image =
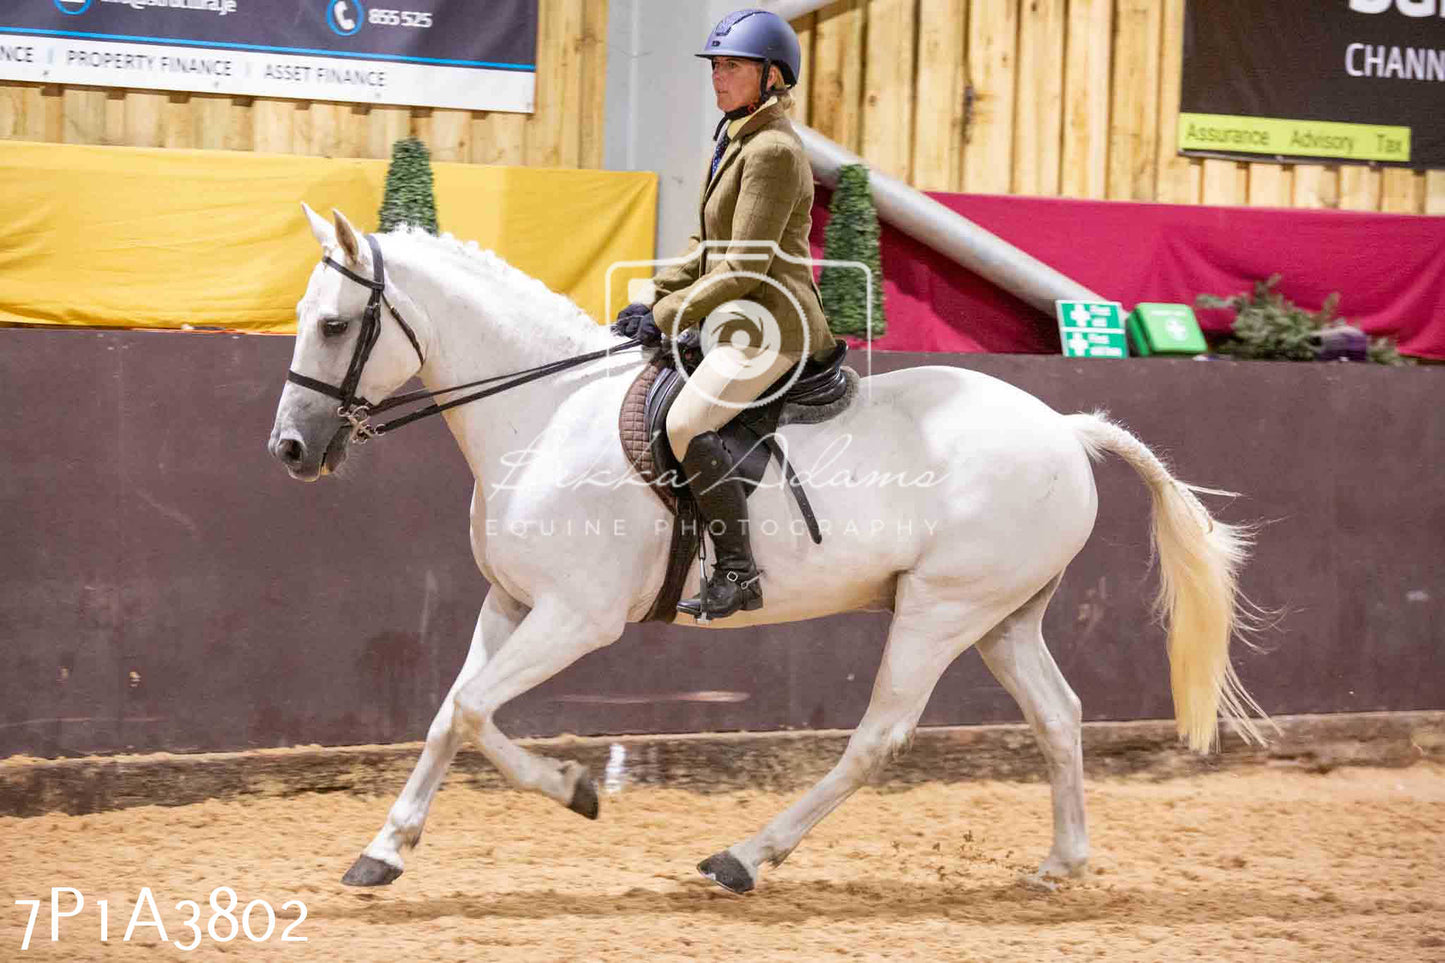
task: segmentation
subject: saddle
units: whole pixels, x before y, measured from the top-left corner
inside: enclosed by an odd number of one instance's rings
[[[644,621],[673,622],[688,571],[702,544],[698,510],[679,460],[673,455],[666,433],[667,412],[703,356],[696,340],[685,335],[678,348],[684,370],[678,371],[672,350],[658,349],[636,378],[623,399],[619,421],[619,433],[625,457],[675,517],[667,571],[661,591]],[[717,432],[734,463],[733,475],[742,479],[749,498],[761,482],[770,459],[776,459],[816,545],[823,539],[802,485],[773,434],[783,424],[823,422],[847,409],[857,393],[858,375],[843,363],[847,350],[846,342],[837,340],[831,353],[821,361],[806,358],[794,384],[785,393],[764,405],[744,409]],[[780,377],[783,384],[797,372],[796,366]]]

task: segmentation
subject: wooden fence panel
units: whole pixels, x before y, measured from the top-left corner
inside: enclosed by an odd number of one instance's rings
[[[605,112],[607,65],[607,22],[608,6],[605,0],[594,0],[585,4],[585,15],[579,52],[582,69],[582,91],[576,106],[570,112],[569,122],[575,124],[579,133],[579,166],[590,169],[603,168],[605,132],[602,122]]]
[[[185,92],[170,92],[165,95],[166,99],[164,110],[164,135],[163,146],[170,149],[190,149],[196,146],[195,117],[190,105],[191,95]]]
[[[107,145],[124,145],[126,136],[126,113],[125,109],[126,91],[119,89],[106,89],[105,94],[104,117],[104,133],[101,143]]]
[[[61,88],[53,85],[9,84],[0,86],[0,138],[47,142],[58,142],[62,139],[63,111]]]
[[[336,157],[340,132],[336,105],[320,101],[298,102],[293,124],[293,149],[295,153],[325,157]]]
[[[1202,194],[1202,162],[1178,154],[1178,119],[1180,98],[1184,12],[1184,0],[1164,0],[1162,14],[1163,19],[1161,44],[1160,103],[1161,116],[1158,141],[1155,199],[1160,202],[1193,204],[1200,201]]]
[[[811,109],[811,94],[813,78],[813,46],[815,38],[816,14],[810,13],[792,22],[799,39],[801,56],[800,78],[793,91],[795,103],[792,115],[795,121],[804,125],[810,125]]]
[[[1339,179],[1338,168],[1321,165],[1295,165],[1293,173],[1293,206],[1301,208],[1336,208],[1339,202]]]
[[[295,116],[298,106],[297,101],[257,98],[252,105],[253,135],[253,149],[260,152],[291,153],[294,147],[294,130]]]
[[[1423,176],[1417,177],[1416,172],[1403,168],[1390,167],[1383,169],[1382,174],[1380,211],[1391,213],[1423,213],[1424,187]]]
[[[86,87],[67,87],[61,92],[64,112],[63,138],[65,143],[86,144],[103,144],[107,142],[107,94],[105,89]]]
[[[367,130],[368,137],[365,156],[380,159],[389,159],[395,142],[412,134],[412,109],[407,107],[377,106],[371,109],[368,119]]]
[[[1020,11],[1017,65],[1018,75],[1014,134],[1012,191],[1021,194],[1052,196],[1059,194],[1063,113],[1063,81],[1065,55],[1066,0],[1026,0]]]
[[[0,139],[21,139],[25,124],[25,99],[26,87],[16,84],[0,84]]]
[[[1425,213],[1433,215],[1445,215],[1445,170],[1433,170],[1426,173],[1426,186]]]
[[[1106,196],[1109,121],[1112,0],[1072,0],[1069,5],[1066,44],[1064,134],[1062,154],[1061,193],[1070,197],[1102,199]]]
[[[583,8],[584,0],[539,0],[539,10],[536,112],[525,130],[524,159],[529,166],[578,166],[580,159],[580,136],[574,122],[569,126],[569,114],[576,109],[582,88],[582,67],[579,54],[584,20]]]
[[[1380,171],[1364,165],[1341,165],[1339,173],[1339,194],[1338,205],[1341,209],[1363,211],[1379,211],[1381,196],[1381,180]]]
[[[1276,164],[1253,163],[1248,165],[1248,195],[1247,202],[1250,206],[1271,207],[1289,207],[1291,202],[1292,184],[1292,174],[1289,166]]]
[[[28,132],[30,139],[51,142],[59,142],[63,140],[65,103],[63,93],[63,88],[57,85],[46,85],[31,89],[32,99],[28,101],[27,122],[33,121]]]
[[[840,0],[816,12],[814,51],[814,79],[810,114],[817,132],[854,152],[860,151],[862,70],[863,66],[864,0]]]
[[[191,94],[188,106],[192,117],[193,147],[204,149],[251,150],[254,142],[251,113],[252,107],[250,98],[233,98],[225,95]]]
[[[436,109],[431,112],[429,137],[425,138],[434,160],[445,162],[467,162],[470,155],[471,112],[463,110]]]
[[[1008,193],[1012,183],[1017,51],[1019,20],[1018,0],[981,0],[972,5],[968,18],[967,61],[969,79],[974,89],[973,113],[964,149],[963,166],[963,186],[966,191],[984,193]]]
[[[473,115],[470,161],[474,163],[505,165],[519,165],[524,163],[523,139],[527,118],[521,114],[501,112],[478,112]]]
[[[1247,196],[1248,165],[1229,160],[1215,159],[1207,159],[1203,161],[1202,188],[1202,199],[1204,204],[1228,206],[1236,206],[1245,204]]]
[[[920,0],[917,76],[914,115],[913,185],[922,190],[956,191],[962,188],[962,160],[966,133],[965,72],[964,57],[968,0]]]
[[[910,179],[914,88],[915,12],[917,0],[872,0],[869,6],[862,119],[862,155],[879,171],[906,181]]]
[[[1160,52],[1163,16],[1158,0],[1118,0],[1113,33],[1113,80],[1107,172],[1107,197],[1114,199],[1150,201],[1155,200],[1160,106],[1159,96]]]
[[[112,91],[107,109],[121,111],[122,136],[119,142],[128,146],[152,148],[164,146],[167,95],[162,92],[146,90],[131,90],[127,92]]]

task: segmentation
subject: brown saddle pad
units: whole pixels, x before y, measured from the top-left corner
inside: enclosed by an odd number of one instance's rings
[[[677,496],[670,487],[655,484],[660,474],[646,421],[646,402],[649,392],[660,373],[668,364],[659,352],[639,373],[623,399],[619,417],[619,434],[624,454],[633,467],[673,514],[677,513]]]

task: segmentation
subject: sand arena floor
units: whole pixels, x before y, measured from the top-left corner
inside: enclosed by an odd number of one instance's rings
[[[0,960],[274,959],[339,961],[798,959],[874,958],[1010,961],[1056,960],[1445,961],[1445,768],[1424,764],[1406,769],[1344,769],[1325,775],[1258,769],[1162,782],[1140,777],[1089,782],[1094,857],[1089,877],[1047,894],[1019,883],[1049,845],[1047,786],[990,782],[927,785],[905,791],[865,790],[818,827],[785,865],[766,874],[748,897],[730,896],[694,874],[696,860],[752,832],[787,801],[764,792],[706,796],[671,790],[637,789],[603,797],[602,820],[591,824],[537,796],[456,788],[443,791],[405,875],[388,889],[353,891],[337,880],[378,826],[391,800],[331,794],[139,809],[95,815],[0,819],[5,871],[0,889]],[[192,954],[173,946],[194,939],[175,903],[197,899],[202,932],[211,914],[207,896],[218,885],[233,886],[243,901],[301,899],[308,915],[293,931],[309,942],[282,944],[279,933],[298,913],[287,909],[266,943],[202,941]],[[86,908],[50,943],[48,893],[51,886],[71,886],[85,893]],[[153,927],[121,942],[142,885],[151,887],[172,945],[160,945]],[[44,898],[29,951],[19,949],[28,910],[13,899]],[[109,899],[109,944],[99,942],[98,899]],[[258,906],[252,931],[265,930]]]

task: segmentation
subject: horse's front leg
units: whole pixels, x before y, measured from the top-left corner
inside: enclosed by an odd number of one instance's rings
[[[454,698],[454,725],[479,743],[484,754],[515,787],[543,793],[589,819],[598,817],[598,800],[595,787],[586,769],[574,761],[563,762],[530,753],[508,739],[493,723],[494,713],[508,702],[550,678],[582,656],[619,639],[625,624],[624,612],[603,619],[555,596],[541,597],[504,646],[482,670],[459,687]]]
[[[403,853],[418,843],[432,801],[462,741],[463,733],[455,723],[455,698],[462,687],[479,674],[492,656],[499,651],[527,615],[528,609],[494,584],[490,589],[480,612],[470,647],[463,666],[430,726],[422,754],[403,790],[389,811],[385,824],[343,878],[343,883],[360,886],[383,885],[397,878],[404,869]]]

